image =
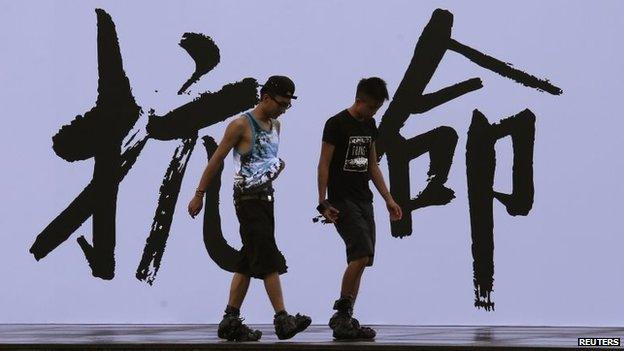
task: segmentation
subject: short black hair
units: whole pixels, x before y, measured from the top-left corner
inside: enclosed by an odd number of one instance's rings
[[[378,77],[372,77],[368,78],[364,78],[360,80],[357,86],[356,94],[356,98],[362,98],[369,97],[375,100],[380,102],[389,99],[389,95],[387,90],[386,83],[384,80]]]

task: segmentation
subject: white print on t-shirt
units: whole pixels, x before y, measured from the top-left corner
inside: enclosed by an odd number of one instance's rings
[[[368,169],[368,159],[372,137],[370,136],[350,136],[347,148],[343,170],[345,171],[358,172],[366,172]]]

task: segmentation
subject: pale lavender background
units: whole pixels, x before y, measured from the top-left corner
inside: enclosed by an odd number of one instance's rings
[[[378,238],[376,265],[366,273],[355,313],[366,323],[421,324],[564,325],[620,326],[624,324],[621,201],[623,195],[621,122],[623,3],[618,1],[315,1],[131,1],[0,1],[0,98],[2,109],[2,209],[0,219],[0,323],[211,323],[218,322],[227,298],[230,274],[216,267],[204,249],[200,220],[193,220],[184,212],[206,161],[200,144],[190,161],[161,269],[153,287],[133,278],[153,216],[162,178],[177,142],[150,142],[120,188],[117,223],[116,278],[110,282],[93,278],[75,239],[80,235],[91,237],[91,221],[40,263],[27,252],[36,235],[78,194],[92,177],[93,160],[69,164],[52,153],[51,138],[61,126],[92,107],[97,95],[96,6],[112,14],[120,40],[124,66],[139,105],[162,114],[193,99],[197,94],[249,76],[264,81],[270,74],[287,74],[294,78],[300,98],[283,119],[281,154],[288,166],[277,183],[277,238],[291,271],[282,278],[288,310],[310,313],[315,323],[327,322],[345,262],[343,245],[332,227],[311,224],[316,198],[316,167],[323,121],[351,103],[358,79],[375,74],[386,79],[392,96],[405,71],[417,39],[435,7],[448,8],[455,16],[453,38],[540,77],[547,77],[566,92],[558,97],[530,89],[482,69],[456,53],[448,52],[428,88],[429,92],[471,77],[482,77],[485,87],[419,117],[413,116],[402,131],[406,138],[444,124],[454,127],[460,136],[448,183],[458,195],[448,206],[423,209],[413,214],[415,235],[402,240],[390,238],[387,215],[380,196],[375,197]],[[529,107],[537,116],[534,174],[536,197],[529,217],[509,217],[501,204],[495,204],[495,313],[474,309],[465,162],[466,134],[473,109],[478,108],[493,122]],[[195,69],[191,59],[177,44],[187,30],[213,36],[221,51],[221,63],[182,97],[174,94]],[[270,322],[273,314],[261,283],[254,281],[242,311],[250,323]],[[240,246],[231,198],[231,157],[224,172],[222,215],[224,229],[230,242]],[[511,144],[508,138],[497,144],[496,190],[511,190]],[[412,162],[414,196],[425,183],[428,155]],[[202,131],[220,140],[225,122]]]

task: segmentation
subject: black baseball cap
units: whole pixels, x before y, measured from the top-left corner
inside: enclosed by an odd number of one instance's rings
[[[297,96],[293,95],[295,91],[295,85],[293,81],[289,78],[285,76],[275,75],[268,78],[267,82],[262,86],[260,93],[271,93],[285,97],[293,99],[297,99]]]

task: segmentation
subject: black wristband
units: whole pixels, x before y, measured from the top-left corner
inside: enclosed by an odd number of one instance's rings
[[[324,214],[325,210],[332,206],[331,205],[327,200],[325,200],[319,204],[316,208],[317,210],[320,214]]]

